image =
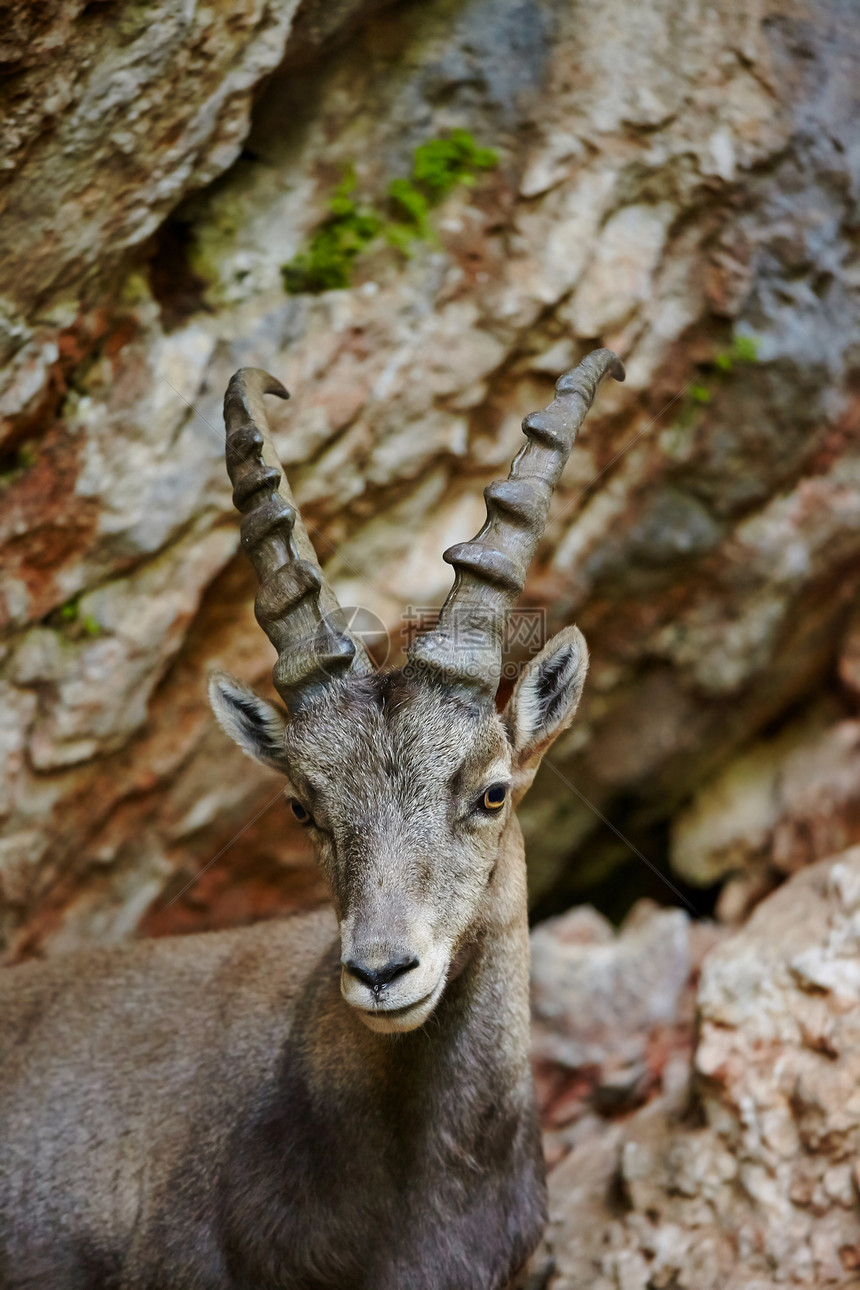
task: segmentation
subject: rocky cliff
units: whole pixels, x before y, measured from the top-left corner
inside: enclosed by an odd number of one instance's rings
[[[0,543],[1,547],[0,932],[7,957],[144,932],[222,925],[320,899],[321,885],[268,777],[225,743],[205,708],[204,675],[216,663],[266,687],[273,653],[252,619],[252,579],[240,555],[223,460],[220,403],[229,374],[242,362],[266,366],[286,382],[294,398],[272,414],[278,445],[341,600],[376,613],[399,650],[404,622],[440,603],[450,579],[440,551],[477,528],[482,485],[507,469],[524,413],[547,402],[555,376],[599,342],[624,354],[629,381],[602,391],[567,471],[523,604],[542,631],[578,620],[594,659],[583,718],[544,767],[524,813],[536,905],[548,911],[587,891],[618,915],[645,889],[672,901],[658,870],[695,906],[736,921],[783,876],[860,838],[858,618],[851,616],[860,577],[860,397],[856,14],[841,0],[578,5],[557,0],[440,0],[382,5],[261,0],[196,7],[177,0],[13,3],[2,43],[2,219]],[[444,184],[416,174],[420,156],[448,164]],[[461,139],[459,168],[442,146]]]
[[[764,1286],[856,1288],[860,1271],[860,1175],[857,1164],[860,1141],[860,969],[860,847],[806,867],[760,905],[744,928],[730,936],[687,922],[684,912],[637,908],[618,937],[586,910],[534,932],[537,1073],[551,1130],[548,1136],[551,1217],[545,1249],[535,1260],[529,1290],[549,1286],[554,1290],[764,1290]],[[610,1006],[582,1009],[582,986]],[[556,1005],[550,1016],[544,1002],[549,987]],[[575,981],[580,990],[574,997],[563,988]],[[696,997],[696,1024],[689,1004]]]

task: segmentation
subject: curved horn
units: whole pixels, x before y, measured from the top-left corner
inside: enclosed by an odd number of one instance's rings
[[[515,458],[507,480],[493,482],[484,491],[488,511],[486,522],[473,540],[449,548],[442,557],[455,568],[455,581],[442,609],[437,627],[413,643],[408,653],[410,661],[491,698],[495,696],[501,673],[503,643],[507,620],[524,587],[528,569],[547,520],[553,492],[568,459],[579,428],[592,403],[598,383],[608,373],[621,382],[626,377],[622,361],[609,349],[598,349],[556,382],[556,398],[545,410],[528,415],[522,425],[528,440]]]
[[[264,394],[290,397],[281,383],[261,369],[242,368],[232,377],[224,398],[227,468],[233,487],[233,502],[242,515],[241,542],[254,567],[261,585],[255,603],[256,618],[279,654],[272,673],[275,687],[289,709],[295,711],[334,679],[351,671],[366,673],[374,670],[363,645],[337,624],[339,607],[335,595],[325,579],[272,445],[263,399]]]

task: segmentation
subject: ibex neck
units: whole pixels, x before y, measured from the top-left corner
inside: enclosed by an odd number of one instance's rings
[[[524,843],[515,818],[507,831],[487,893],[483,924],[474,942],[457,955],[439,1010],[438,1025],[461,1031],[475,1050],[487,1049],[498,1069],[520,1077],[527,1073],[529,1042],[529,951]]]
[[[305,1284],[341,1290],[426,1290],[439,1285],[504,1285],[536,1242],[546,1213],[543,1164],[528,1063],[528,943],[522,839],[514,824],[487,891],[486,916],[472,954],[424,1027],[403,1035],[370,1032],[339,993],[339,945],[311,979],[299,1000],[278,1083],[265,1112],[249,1130],[252,1146],[273,1160],[272,1191],[266,1194],[257,1175],[238,1174],[235,1187],[242,1211],[269,1205],[283,1255],[278,1284]],[[315,1232],[313,1259],[304,1256],[304,1232]],[[300,1179],[301,1205],[296,1206],[291,1188]]]

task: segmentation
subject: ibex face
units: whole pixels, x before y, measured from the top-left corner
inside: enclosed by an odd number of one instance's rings
[[[245,369],[233,378],[224,406],[234,500],[243,514],[242,539],[261,580],[256,616],[280,652],[273,679],[287,707],[286,716],[227,675],[214,676],[209,692],[221,726],[246,752],[285,774],[294,812],[307,828],[330,883],[341,932],[343,996],[372,1030],[409,1031],[424,1023],[482,935],[484,915],[491,905],[497,922],[505,895],[493,889],[496,863],[505,845],[521,846],[512,808],[531,781],[542,753],[574,716],[588,663],[584,640],[574,627],[561,632],[526,668],[503,715],[495,707],[505,621],[521,590],[556,484],[600,377],[610,370],[621,380],[622,364],[608,351],[598,351],[558,383],[555,402],[523,423],[529,441],[514,462],[509,479],[487,487],[488,520],[476,539],[444,553],[458,575],[435,630],[414,643],[404,670],[376,674],[360,643],[338,627],[334,597],[325,582],[288,489],[282,485],[267,433],[261,394],[287,392],[263,372]],[[520,889],[508,897],[519,912],[524,895]]]
[[[212,701],[223,727],[249,752],[285,772],[295,813],[303,819],[330,884],[341,933],[343,996],[376,1031],[413,1030],[428,1018],[449,979],[479,939],[498,852],[511,822],[513,803],[534,771],[529,764],[544,739],[554,705],[553,735],[573,716],[588,662],[581,636],[575,629],[561,634],[524,677],[504,719],[488,704],[429,679],[397,672],[346,678],[286,722],[277,711],[226,677],[212,678]]]

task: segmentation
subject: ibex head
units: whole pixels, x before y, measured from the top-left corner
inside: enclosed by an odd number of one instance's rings
[[[262,395],[288,396],[282,385],[258,369],[242,369],[231,381],[225,401],[228,467],[242,521],[242,542],[260,578],[256,616],[279,653],[273,674],[286,714],[223,673],[213,676],[209,693],[218,722],[245,752],[286,775],[294,814],[307,828],[329,882],[341,932],[343,996],[374,1031],[393,1032],[415,1029],[429,1017],[449,981],[479,942],[488,916],[514,919],[522,905],[522,864],[514,878],[498,879],[499,858],[520,839],[512,808],[529,786],[544,752],[574,717],[588,665],[584,640],[576,627],[563,630],[525,667],[503,714],[496,711],[495,696],[501,674],[503,634],[548,515],[551,497],[598,384],[607,371],[623,380],[623,366],[609,350],[598,350],[558,382],[553,404],[523,421],[527,439],[507,478],[486,488],[487,520],[477,537],[444,553],[457,575],[435,629],[412,644],[405,669],[376,673],[361,643],[339,622],[337,602],[320,569],[271,445]]]

